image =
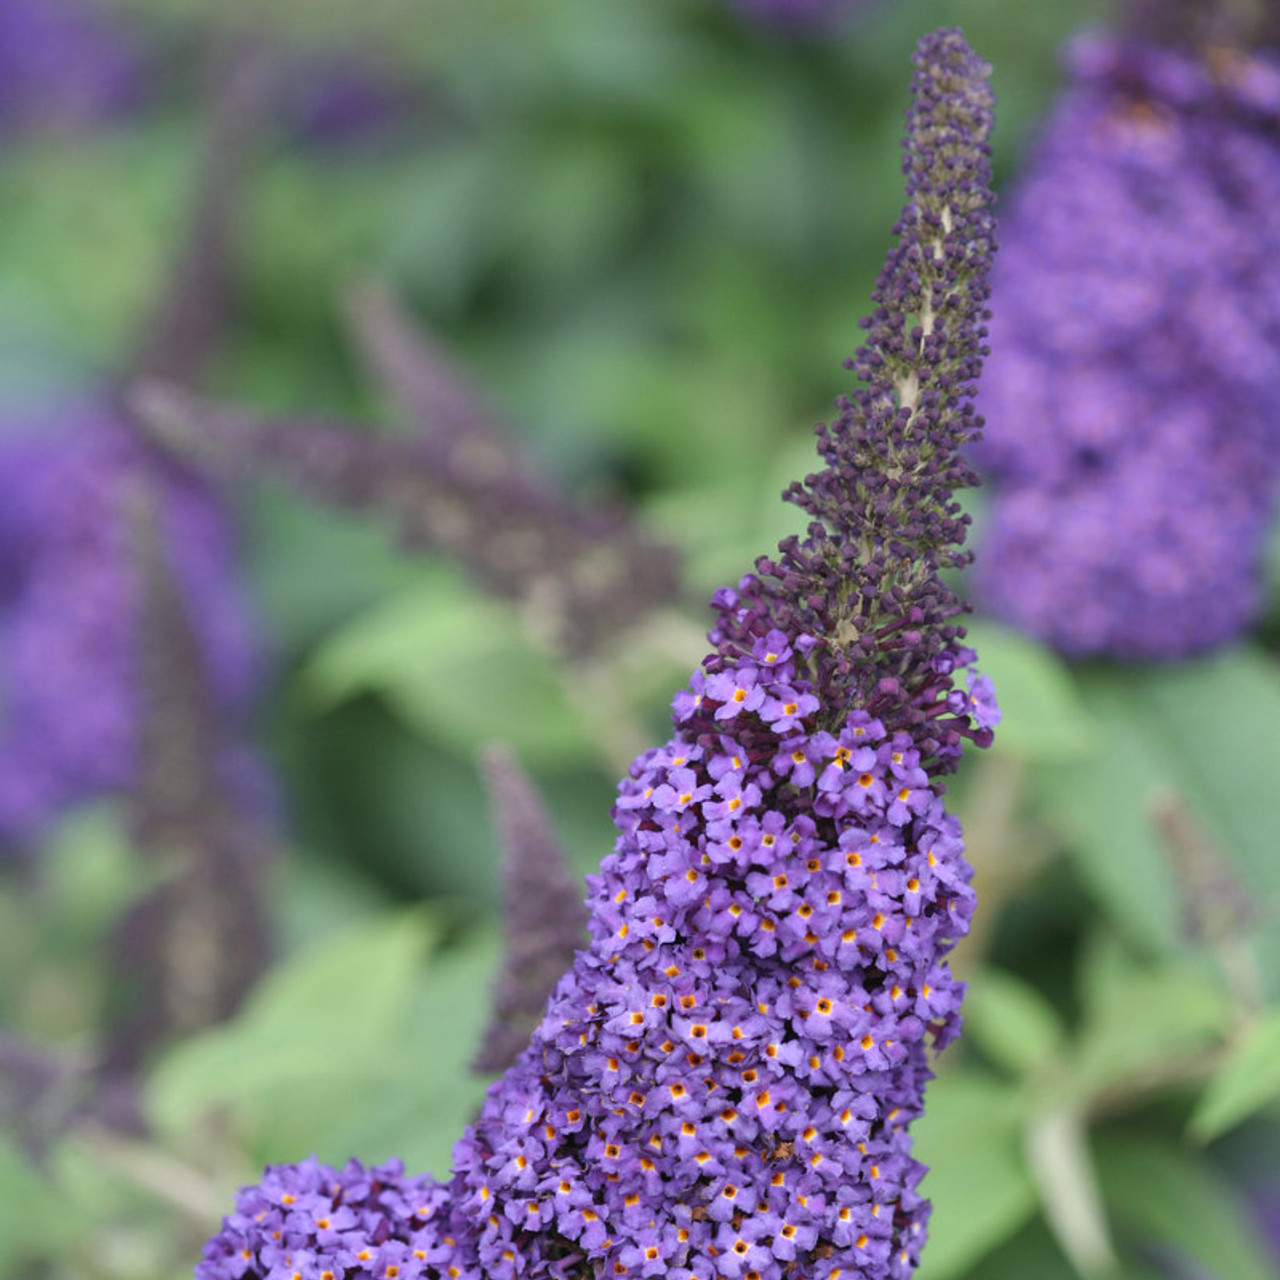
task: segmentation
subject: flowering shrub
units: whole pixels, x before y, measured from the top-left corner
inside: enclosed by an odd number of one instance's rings
[[[617,796],[615,849],[589,883],[590,944],[576,955],[523,1054],[489,1092],[479,1118],[454,1148],[454,1176],[445,1186],[352,1164],[341,1174],[314,1163],[269,1171],[207,1247],[197,1278],[480,1277],[665,1274],[679,1277],[908,1276],[917,1265],[928,1215],[906,1127],[921,1111],[929,1042],[942,1047],[957,1033],[960,988],[945,957],[967,926],[973,900],[957,822],[944,811],[938,777],[954,768],[963,736],[985,743],[999,714],[953,619],[964,606],[937,578],[939,568],[964,562],[954,489],[972,480],[957,451],[977,433],[970,402],[980,365],[985,276],[992,248],[986,139],[992,118],[986,70],[955,31],[921,42],[906,142],[908,203],[879,285],[867,343],[852,364],[865,382],[819,439],[825,468],[787,495],[814,518],[809,531],[716,598],[715,650],[674,704],[674,738],[637,759]]]

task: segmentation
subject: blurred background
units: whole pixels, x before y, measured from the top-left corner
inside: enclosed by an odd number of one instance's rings
[[[1060,46],[1081,24],[1108,19],[1102,0],[899,0],[817,24],[772,23],[725,0],[428,0],[345,7],[335,1],[0,0],[0,1274],[19,1280],[166,1280],[187,1274],[237,1189],[269,1162],[390,1158],[440,1174],[489,1077],[473,1071],[499,965],[503,786],[488,795],[478,753],[503,743],[538,786],[552,831],[581,875],[610,847],[612,788],[633,752],[664,739],[667,702],[700,659],[707,597],[800,524],[777,495],[812,467],[812,423],[829,416],[902,200],[898,149],[914,42],[933,25],[958,24],[996,71],[998,182],[1009,190],[1061,83]],[[1280,1271],[1280,627],[1274,605],[1224,645],[1178,661],[1071,660],[979,611],[971,633],[1006,715],[994,748],[969,760],[950,789],[977,868],[979,923],[955,959],[970,984],[965,1038],[940,1061],[917,1139],[935,1212],[921,1280],[1119,1276],[1261,1280]]]

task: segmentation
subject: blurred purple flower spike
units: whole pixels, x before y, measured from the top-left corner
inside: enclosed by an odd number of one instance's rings
[[[103,6],[83,0],[0,0],[0,128],[57,128],[80,127],[113,117],[137,104],[142,90],[141,60],[123,28],[116,25]]]
[[[977,581],[991,611],[1069,654],[1172,659],[1221,643],[1249,624],[1261,601],[1261,560],[1277,482],[1275,406],[1280,385],[1280,61],[1215,49],[1202,56],[1146,44],[1094,37],[1076,42],[1069,57],[1073,80],[1050,120],[1004,225],[1004,248],[994,284],[993,356],[979,405],[987,421],[986,441],[977,455],[998,489]]]
[[[412,91],[389,70],[364,60],[335,58],[308,68],[299,76],[293,111],[298,129],[304,139],[313,144],[332,147],[356,146],[378,140],[405,123],[410,114]]]
[[[555,832],[537,790],[512,753],[496,744],[485,751],[480,762],[499,838],[502,887],[504,958],[494,989],[494,1011],[473,1064],[475,1072],[492,1075],[509,1067],[516,1059],[542,1015],[551,992],[579,948],[585,944],[587,914],[582,902],[583,886]]]
[[[255,642],[238,580],[229,521],[205,486],[151,455],[111,409],[101,404],[80,404],[50,414],[38,434],[29,429],[0,438],[0,487],[5,499],[0,636],[3,693],[0,699],[0,839],[19,840],[33,836],[47,821],[72,804],[131,787],[139,766],[140,682],[138,632],[141,587],[127,508],[136,486],[156,482],[160,493],[160,518],[218,701],[243,711],[253,680]]]
[[[908,198],[855,367],[863,383],[818,436],[824,467],[786,495],[814,517],[808,534],[716,598],[715,650],[675,702],[673,738],[638,758],[618,790],[615,848],[589,882],[590,943],[576,955],[520,1059],[490,1088],[480,1116],[455,1147],[453,1179],[444,1185],[349,1165],[340,1173],[313,1162],[271,1169],[259,1187],[246,1189],[196,1269],[197,1280],[271,1280],[292,1270],[322,1280],[396,1276],[401,1280],[580,1280],[624,1277],[906,1280],[917,1267],[928,1215],[907,1126],[922,1110],[928,1053],[958,1034],[961,985],[945,959],[968,925],[973,899],[959,826],[943,807],[941,778],[954,768],[964,736],[985,744],[998,714],[987,682],[955,687],[975,658],[951,620],[964,609],[938,571],[961,562],[965,526],[951,494],[974,479],[957,452],[978,430],[970,402],[981,363],[986,280],[993,245],[987,141],[993,114],[987,71],[955,30],[921,41],[906,141]]]
[[[144,568],[134,515],[140,500],[155,505],[155,528],[178,586],[209,695],[233,722],[245,712],[254,681],[256,641],[236,567],[230,517],[210,485],[146,441],[109,383],[88,399],[3,414],[0,432],[0,841],[13,844],[34,838],[47,822],[75,803],[132,789],[141,777],[145,687]],[[206,368],[226,329],[238,190],[273,91],[274,62],[258,49],[247,45],[214,50],[205,147],[186,234],[138,342],[132,369],[191,382]],[[19,9],[0,0],[0,14]]]

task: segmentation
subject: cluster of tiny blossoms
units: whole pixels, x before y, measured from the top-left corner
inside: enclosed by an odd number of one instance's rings
[[[994,347],[980,400],[988,428],[980,459],[998,489],[979,566],[979,592],[991,611],[1072,655],[1171,659],[1224,642],[1252,621],[1263,599],[1261,564],[1280,472],[1275,463],[1275,402],[1280,390],[1280,63],[1273,54],[1214,47],[1205,51],[1096,36],[1077,41],[1068,53],[1072,82],[1055,110],[1003,227],[1004,250],[995,277]]]
[[[455,1150],[456,1177],[448,1193],[429,1184],[334,1173],[314,1164],[272,1172],[264,1186],[248,1190],[197,1272],[198,1280],[460,1277],[572,1274],[587,1259],[601,1276],[771,1277],[909,1276],[917,1265],[928,1205],[915,1191],[924,1168],[911,1158],[907,1123],[921,1112],[928,1042],[939,1048],[956,1034],[961,991],[944,957],[968,926],[973,900],[958,824],[947,814],[910,737],[854,711],[836,734],[814,727],[819,703],[798,671],[788,638],[774,631],[737,670],[695,680],[675,701],[676,737],[637,760],[614,809],[621,839],[591,883],[591,942],[560,985],[528,1050],[490,1094],[480,1119]],[[997,718],[985,684],[976,682],[967,706],[982,725]],[[680,727],[708,714],[719,732],[688,735]]]
[[[269,1168],[261,1183],[240,1192],[235,1212],[226,1218],[218,1239],[220,1258],[197,1265],[196,1277],[268,1277],[275,1280],[341,1280],[347,1276],[376,1276],[380,1280],[413,1280],[440,1272],[427,1269],[449,1252],[441,1242],[435,1216],[446,1192],[429,1177],[407,1177],[400,1161],[369,1168],[352,1159],[340,1172],[311,1159],[296,1164]]]
[[[603,1275],[769,1277],[907,1276],[917,1264],[927,1207],[914,1189],[924,1169],[911,1158],[906,1126],[921,1110],[928,1038],[939,1046],[955,1035],[960,991],[943,957],[967,927],[973,901],[958,826],[945,811],[910,738],[855,710],[835,734],[815,727],[820,704],[798,672],[787,636],[774,631],[734,670],[695,681],[675,702],[676,737],[637,761],[614,809],[621,839],[591,884],[592,942],[563,982],[533,1043],[454,1154],[472,1212],[488,1214],[472,1255],[459,1263],[495,1279],[560,1270],[579,1254]],[[718,733],[683,731],[709,713]]]
[[[905,1280],[917,1266],[928,1214],[906,1128],[922,1109],[928,1053],[957,1034],[960,990],[946,957],[968,926],[973,901],[958,823],[943,809],[941,777],[954,768],[962,737],[984,744],[1000,714],[952,619],[964,606],[941,585],[938,569],[960,563],[964,524],[950,495],[972,477],[957,452],[977,432],[970,402],[980,363],[985,274],[992,247],[986,141],[992,115],[986,68],[953,30],[921,42],[908,122],[907,208],[875,297],[879,306],[854,365],[866,384],[818,436],[825,469],[788,495],[814,517],[808,534],[716,598],[715,651],[674,703],[673,739],[638,758],[618,792],[615,848],[589,882],[590,940],[559,983],[527,1048],[489,1092],[480,1115],[455,1147],[453,1177],[443,1188],[397,1180],[384,1192],[397,1206],[353,1224],[347,1241],[305,1223],[292,1235],[254,1188],[206,1249],[197,1280],[604,1280],[661,1275],[683,1280]],[[313,1166],[270,1173],[270,1184],[333,1187],[325,1213],[346,1204],[339,1174]]]

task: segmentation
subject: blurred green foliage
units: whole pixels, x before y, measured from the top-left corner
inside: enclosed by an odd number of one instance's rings
[[[281,131],[249,189],[238,326],[215,380],[227,397],[274,407],[388,416],[343,343],[336,298],[354,276],[381,272],[470,363],[542,465],[580,493],[622,500],[685,554],[691,600],[740,573],[798,522],[776,494],[811,466],[808,428],[837,394],[900,199],[897,144],[914,39],[937,21],[959,22],[994,67],[1002,107],[997,166],[1007,180],[1053,90],[1056,44],[1101,5],[1054,0],[900,0],[838,36],[788,42],[741,25],[714,0],[441,0],[368,7],[272,0],[206,6],[127,0],[129,19],[171,60],[149,110],[99,135],[10,139],[0,160],[0,391],[11,406],[118,366],[163,275],[181,220],[197,123],[185,76],[207,40],[252,18],[295,52],[359,50],[415,91],[415,110],[363,145],[324,146]],[[257,483],[235,494],[275,675],[259,726],[279,773],[289,848],[275,886],[281,956],[235,1020],[171,1048],[144,1080],[145,1138],[80,1125],[32,1161],[16,1139],[0,1141],[0,1272],[17,1277],[153,1280],[184,1275],[237,1187],[269,1160],[396,1156],[439,1173],[484,1084],[468,1074],[497,960],[493,833],[472,759],[484,741],[507,740],[535,773],[583,871],[606,850],[617,748],[600,735],[600,705],[642,744],[659,739],[666,700],[699,657],[697,606],[590,674],[558,665],[448,563],[396,551],[387,532]],[[936,1211],[921,1279],[1204,1276],[1241,1280],[1277,1274],[1240,1186],[1280,1176],[1280,1031],[1280,677],[1275,650],[1259,640],[1178,668],[1071,667],[1025,638],[978,618],[972,634],[1007,715],[992,752],[969,760],[953,789],[976,863],[981,920],[957,961],[971,981],[967,1037],[942,1060],[917,1137]],[[71,817],[27,870],[0,881],[0,1024],[85,1064],[113,997],[100,961],[113,918],[146,887],[111,808]]]

